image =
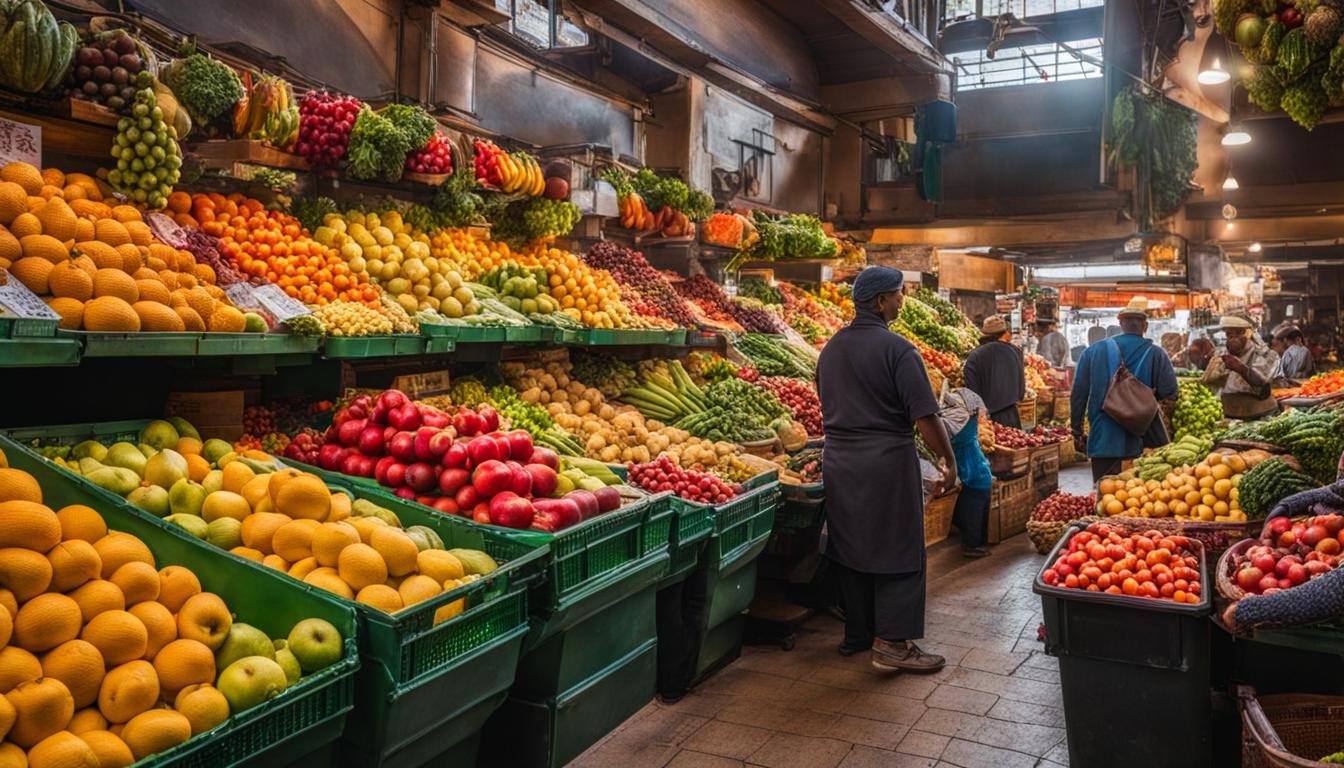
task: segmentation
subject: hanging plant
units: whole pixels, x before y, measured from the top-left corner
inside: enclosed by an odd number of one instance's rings
[[[1176,213],[1190,191],[1190,180],[1198,164],[1196,147],[1197,135],[1197,117],[1194,112],[1168,100],[1159,93],[1133,85],[1118,92],[1112,104],[1112,134],[1110,148],[1110,161],[1115,168],[1136,170],[1133,214],[1142,231],[1152,231],[1156,223]]]

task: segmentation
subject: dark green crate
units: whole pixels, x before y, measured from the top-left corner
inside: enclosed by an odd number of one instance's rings
[[[61,469],[8,438],[0,437],[0,444],[11,466],[31,473],[43,487],[44,503],[56,509],[72,504],[83,504],[98,510],[110,528],[137,536],[153,551],[157,565],[178,564],[192,569],[206,590],[220,595],[235,614],[273,637],[285,637],[294,624],[305,618],[322,618],[334,624],[345,637],[346,654],[340,662],[300,681],[275,699],[234,716],[216,728],[199,735],[177,747],[141,762],[137,766],[200,768],[236,765],[246,762],[281,766],[323,747],[340,736],[353,706],[356,670],[360,668],[357,621],[351,605],[319,589],[288,578],[274,570],[227,554],[194,538],[177,527],[131,508],[119,498]]]
[[[698,681],[702,681],[735,660],[740,656],[746,620],[742,615],[731,618],[719,625],[702,632],[700,642],[700,651],[697,661],[695,676]]]
[[[700,506],[708,510],[714,525],[705,554],[705,563],[711,567],[725,573],[737,568],[757,555],[763,550],[774,527],[775,512],[779,499],[779,487],[776,481],[748,491],[721,505],[706,507],[684,500],[678,500],[682,504]]]
[[[59,366],[78,366],[82,349],[79,342],[67,339],[51,338],[17,337],[15,338],[0,338],[0,367],[36,367]]]
[[[510,343],[539,343],[552,341],[554,329],[548,326],[531,325],[529,326],[508,326],[505,330],[505,340]]]
[[[466,343],[503,343],[506,339],[506,328],[502,326],[461,326],[455,325],[422,323],[419,327],[422,335],[433,338],[448,338],[457,344]]]
[[[713,530],[713,520],[707,508],[699,505],[681,504],[676,500],[671,501],[676,512],[670,532],[669,549],[669,562],[667,574],[660,582],[660,588],[673,584],[682,579],[699,564],[706,543]]]
[[[279,333],[207,333],[200,335],[195,354],[203,356],[259,355],[266,354],[311,354],[316,352],[321,341],[321,337]]]
[[[325,337],[323,355],[329,358],[371,358],[423,354],[425,347],[425,339],[419,335],[395,334],[393,335],[354,337],[343,336],[339,337],[329,336]]]
[[[425,354],[444,354],[449,353],[455,350],[456,343],[453,339],[437,336],[427,336],[425,339]]]
[[[759,558],[753,558],[739,568],[727,573],[711,571],[709,575],[703,628],[713,628],[740,614],[750,606],[755,593]]]
[[[556,328],[554,332],[554,341],[557,343],[578,346],[586,346],[590,344],[588,330],[560,329]]]
[[[668,551],[672,540],[672,531],[678,516],[679,506],[674,503],[674,497],[669,491],[651,496],[646,503],[646,517],[642,530],[640,555],[645,556],[653,553]]]
[[[34,318],[0,317],[0,339],[9,338],[52,338],[56,333],[60,320]]]
[[[523,766],[554,768],[567,764],[647,704],[653,697],[656,681],[656,640],[649,640],[582,684],[552,699],[539,700],[511,697],[501,708],[487,730],[481,763],[492,768]]]
[[[720,334],[712,332],[688,331],[685,342],[688,346],[697,347],[715,348],[719,346],[721,337]]]
[[[200,333],[153,332],[119,333],[58,330],[57,337],[77,340],[82,346],[82,357],[191,357],[197,354],[199,342],[204,334]]]

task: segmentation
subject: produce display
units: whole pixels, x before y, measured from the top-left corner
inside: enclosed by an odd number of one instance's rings
[[[300,130],[298,141],[295,146],[296,151],[318,169],[333,168],[339,165],[346,153],[349,138],[357,118],[363,107],[363,103],[353,97],[336,95],[325,91],[308,91],[299,102]]]
[[[437,123],[422,107],[393,103],[379,110],[364,107],[356,117],[346,145],[346,174],[353,179],[394,181],[400,180],[408,154],[428,144],[436,129]]]
[[[244,84],[247,91],[234,107],[233,116],[233,131],[235,136],[262,141],[281,149],[287,149],[296,143],[300,130],[300,118],[298,106],[294,100],[289,84],[276,75],[252,77],[251,73],[244,73]]]
[[[1214,452],[1195,465],[1176,468],[1160,480],[1121,475],[1102,479],[1098,485],[1099,499],[1097,509],[1098,514],[1183,519],[1207,522],[1242,522],[1249,518],[1241,507],[1239,487],[1247,471],[1270,457],[1265,452],[1252,450],[1235,453]]]
[[[587,265],[609,272],[620,286],[622,297],[634,312],[640,315],[665,321],[676,327],[695,328],[695,321],[685,303],[667,281],[647,261],[639,252],[629,250],[609,241],[603,241],[592,246],[584,258]]]
[[[729,265],[730,269],[747,260],[828,259],[835,258],[839,253],[839,245],[835,239],[826,234],[819,220],[811,215],[793,214],[776,217],[755,209],[751,214],[757,238],[743,248]]]
[[[1199,380],[1191,379],[1180,379],[1178,383],[1178,396],[1171,418],[1177,442],[1189,435],[1208,435],[1216,423],[1224,416],[1221,400]]]
[[[447,174],[453,172],[452,143],[436,132],[423,146],[407,155],[405,162],[405,171],[423,174]]]
[[[22,92],[35,93],[50,89],[57,85],[66,74],[75,58],[78,41],[77,30],[68,22],[55,20],[50,11],[40,0],[16,0],[0,6],[0,62],[0,85]]]
[[[1232,562],[1235,585],[1249,595],[1269,595],[1296,587],[1333,570],[1338,566],[1341,549],[1344,545],[1344,517],[1336,513],[1327,513],[1294,520],[1288,517],[1277,517],[1270,521],[1255,545],[1237,555]]]
[[[133,202],[146,204],[155,209],[163,208],[180,176],[181,156],[176,129],[165,122],[164,112],[158,103],[149,73],[142,71],[136,77],[129,115],[118,120],[117,133],[110,151],[117,166],[108,172],[107,179],[115,191],[128,195]]]
[[[124,29],[95,35],[76,51],[74,66],[67,81],[76,97],[103,104],[123,114],[135,98],[134,81],[146,65],[136,42]],[[190,129],[189,118],[184,126],[178,125],[179,133],[185,135],[183,128]]]
[[[955,328],[944,324],[937,313],[930,307],[914,297],[907,297],[902,306],[899,316],[891,325],[891,330],[908,338],[917,338],[940,352],[959,355],[964,354],[974,347],[974,340],[970,341],[968,349],[967,337]]]
[[[1213,441],[1209,439],[1187,434],[1175,441],[1135,459],[1134,467],[1139,478],[1145,481],[1163,479],[1176,468],[1193,465],[1208,455],[1214,447]]]
[[[1072,520],[1091,515],[1095,513],[1096,499],[1095,494],[1081,495],[1073,494],[1062,491],[1056,491],[1041,501],[1033,510],[1029,519],[1038,522],[1056,522]]]
[[[1247,471],[1238,486],[1240,506],[1249,517],[1256,518],[1266,516],[1281,499],[1315,488],[1319,485],[1311,478],[1294,469],[1284,458],[1276,456],[1261,462]]]
[[[1251,66],[1245,83],[1252,103],[1262,111],[1271,112],[1281,109],[1302,127],[1312,130],[1328,106],[1344,99],[1344,56],[1337,40],[1344,29],[1344,18],[1334,6],[1324,3],[1309,3],[1280,7],[1246,0],[1220,0],[1212,7],[1216,29],[1228,40],[1236,43]]]
[[[823,433],[821,407],[814,385],[788,377],[755,377],[743,376],[749,381],[771,393],[789,410],[793,419],[803,424],[808,435],[820,437]]]
[[[1028,433],[1012,427],[992,422],[992,427],[994,434],[994,445],[1011,449],[1034,448],[1044,446],[1056,441],[1055,438],[1033,433]]]
[[[534,196],[541,195],[545,190],[546,181],[542,170],[535,159],[524,153],[507,153],[491,142],[478,140],[474,144],[474,162],[477,179],[507,193]]]
[[[734,344],[734,349],[749,360],[761,374],[769,376],[781,376],[809,380],[813,379],[815,375],[816,358],[780,337],[765,334],[747,333],[737,339]]]
[[[1225,438],[1256,441],[1278,446],[1288,451],[1299,461],[1306,473],[1320,483],[1331,482],[1335,479],[1340,456],[1344,451],[1344,412],[1339,409],[1317,409],[1292,409],[1271,419],[1247,422],[1229,431]]]
[[[821,448],[807,448],[792,455],[786,465],[788,469],[798,474],[802,482],[811,483],[820,482],[822,477],[823,453]]]
[[[1191,604],[1202,603],[1201,566],[1198,547],[1185,536],[1166,536],[1156,531],[1127,534],[1107,523],[1096,523],[1072,535],[1055,562],[1047,566],[1040,578],[1046,585],[1066,588]]]
[[[1327,373],[1317,374],[1303,384],[1297,393],[1304,397],[1315,397],[1333,394],[1344,390],[1344,370],[1337,370]]]
[[[339,629],[323,619],[309,618],[296,623],[286,638],[273,639],[235,614],[220,596],[202,590],[199,576],[186,566],[158,562],[150,547],[136,535],[112,529],[97,510],[77,503],[55,511],[43,503],[44,488],[30,474],[7,468],[10,491],[0,498],[0,512],[7,521],[7,546],[3,551],[9,600],[4,620],[9,666],[6,731],[1,748],[11,763],[34,765],[128,765],[177,746],[274,697],[301,679],[341,660],[345,647]]]
[[[645,464],[629,464],[630,482],[653,493],[671,491],[681,498],[703,504],[723,504],[738,495],[740,489],[729,485],[714,475],[680,467],[665,456],[660,456],[656,461]]]
[[[244,87],[237,73],[227,65],[196,50],[194,44],[186,44],[180,52],[181,57],[169,62],[158,74],[191,117],[196,126],[205,126],[229,113],[244,95]]]

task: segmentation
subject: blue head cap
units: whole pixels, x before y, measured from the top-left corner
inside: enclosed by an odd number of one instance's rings
[[[877,265],[867,267],[855,278],[852,289],[852,298],[857,303],[867,303],[880,294],[901,290],[904,280],[903,274],[900,270],[890,267]]]

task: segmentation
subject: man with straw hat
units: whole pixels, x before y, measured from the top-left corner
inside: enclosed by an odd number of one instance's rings
[[[1174,400],[1177,395],[1177,383],[1172,363],[1165,352],[1144,336],[1147,329],[1149,304],[1145,297],[1135,297],[1118,314],[1120,334],[1093,344],[1087,348],[1078,362],[1071,394],[1071,424],[1076,446],[1081,446],[1084,416],[1090,428],[1086,443],[1086,453],[1091,460],[1093,480],[1120,473],[1124,460],[1139,456],[1145,446],[1143,433],[1132,433],[1104,412],[1103,406],[1112,381],[1122,362],[1133,377],[1153,389],[1158,400]]]
[[[970,353],[964,365],[963,372],[965,386],[977,394],[983,401],[993,422],[1020,429],[1021,423],[1017,405],[1026,395],[1024,356],[1021,350],[1011,343],[1007,325],[1002,317],[993,315],[986,318],[982,325],[980,346]]]
[[[934,487],[935,495],[955,487],[957,480],[956,459],[918,350],[907,340],[887,329],[902,308],[902,272],[889,267],[871,266],[861,272],[853,283],[854,319],[825,345],[819,358],[816,378],[826,437],[824,450],[827,533],[824,553],[835,566],[845,609],[845,638],[838,651],[845,656],[871,649],[870,665],[882,672],[935,672],[944,666],[944,658],[923,652],[913,641],[924,636],[925,562],[922,477],[913,433],[916,428],[929,446],[942,460],[944,474]]]
[[[1277,400],[1272,396],[1270,383],[1279,365],[1279,355],[1265,345],[1254,332],[1254,326],[1248,318],[1236,315],[1224,315],[1219,323],[1226,336],[1225,353],[1212,357],[1202,381],[1212,388],[1219,388],[1225,415],[1232,418],[1247,419],[1259,418],[1277,413],[1279,409]]]

